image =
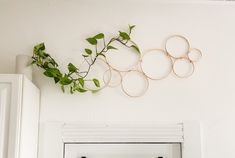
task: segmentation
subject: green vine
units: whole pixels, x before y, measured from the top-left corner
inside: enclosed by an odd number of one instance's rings
[[[34,47],[32,59],[32,64],[36,65],[40,68],[44,70],[43,74],[46,76],[54,79],[55,83],[60,85],[63,92],[67,89],[69,89],[70,93],[78,92],[83,93],[88,91],[92,91],[94,93],[100,90],[100,82],[97,78],[90,79],[86,79],[90,71],[92,66],[94,65],[97,60],[101,56],[105,58],[105,54],[110,50],[117,50],[117,48],[111,45],[114,42],[118,42],[128,48],[133,48],[137,53],[141,53],[138,47],[131,39],[131,35],[132,31],[135,26],[133,25],[129,27],[128,32],[119,31],[119,36],[111,38],[108,42],[106,42],[104,33],[100,33],[92,37],[87,38],[86,40],[89,44],[93,46],[93,49],[89,48],[85,48],[83,55],[84,60],[88,65],[88,69],[85,71],[80,71],[78,67],[71,63],[67,65],[68,72],[64,73],[60,70],[57,62],[52,58],[50,54],[47,53],[44,43],[41,43],[35,46]],[[93,82],[97,89],[90,90],[85,87],[85,82]],[[103,49],[98,50],[97,46],[99,42],[103,42]]]

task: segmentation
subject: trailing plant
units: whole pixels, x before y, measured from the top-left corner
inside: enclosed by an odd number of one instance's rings
[[[63,72],[59,69],[59,65],[55,60],[50,54],[46,52],[46,48],[44,43],[41,43],[35,46],[33,50],[32,63],[36,65],[44,71],[43,74],[49,78],[53,78],[55,83],[60,85],[63,92],[69,89],[70,93],[78,92],[83,93],[89,91],[96,92],[100,90],[100,82],[97,78],[88,79],[87,77],[92,67],[100,56],[105,58],[106,53],[110,50],[116,50],[119,49],[111,45],[115,42],[117,42],[125,46],[125,47],[134,49],[136,53],[141,53],[138,47],[131,39],[131,33],[135,26],[129,26],[128,32],[119,31],[119,34],[115,37],[112,38],[107,42],[103,33],[95,34],[97,35],[87,38],[86,40],[93,48],[85,48],[82,55],[85,61],[88,65],[87,71],[82,71],[75,65],[70,62],[67,66],[67,72]],[[98,88],[92,90],[85,87],[86,82],[92,82]],[[103,46],[99,51],[97,45],[101,43]]]

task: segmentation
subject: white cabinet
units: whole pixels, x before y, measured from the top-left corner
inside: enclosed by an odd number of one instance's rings
[[[38,88],[30,81],[22,75],[8,74],[0,74],[0,158],[37,158],[38,138],[39,116],[39,105],[40,93]]]

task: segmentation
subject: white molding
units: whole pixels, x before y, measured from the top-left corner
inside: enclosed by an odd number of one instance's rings
[[[100,123],[96,124],[78,123],[71,123],[51,122],[41,123],[40,140],[40,151],[39,158],[52,157],[63,158],[65,144],[76,143],[141,143],[178,143],[182,145],[182,158],[201,158],[201,147],[200,126],[198,122],[171,123],[163,123],[139,124],[135,123],[135,125],[131,124],[110,124]]]
[[[63,151],[64,143],[62,139],[62,127],[63,123],[59,122],[49,122],[45,123],[41,123],[40,125],[39,140],[39,149],[38,158],[62,158],[63,156]]]
[[[130,125],[120,124],[88,124],[90,125],[84,124],[64,124],[62,127],[62,138],[64,142],[166,142],[172,142],[170,143],[177,142],[183,142],[183,124],[179,123],[180,124],[166,124],[140,125],[136,125],[128,124]]]
[[[202,153],[201,136],[201,130],[200,123],[196,122],[184,122],[184,144],[183,142],[182,147],[183,153],[182,151],[183,157],[184,158],[200,158],[202,157]]]

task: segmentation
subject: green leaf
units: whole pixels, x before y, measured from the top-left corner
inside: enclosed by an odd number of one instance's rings
[[[99,80],[95,79],[93,79],[93,81],[96,87],[100,87],[100,85]]]
[[[68,85],[72,83],[72,80],[67,77],[69,76],[66,75],[60,79],[60,84],[63,85]]]
[[[34,65],[36,62],[34,59],[31,63],[31,65]]]
[[[89,55],[93,54],[92,53],[92,50],[88,49],[85,49],[85,52]]]
[[[42,60],[37,60],[36,64],[38,65],[36,66],[42,66],[43,63]]]
[[[107,45],[107,50],[113,49],[117,50],[118,49],[110,45],[108,47]]]
[[[37,53],[38,56],[44,59],[49,56],[48,55],[48,54],[41,50],[40,49]]]
[[[85,58],[89,56],[89,55],[82,54],[83,57]]]
[[[93,94],[99,92],[101,90],[99,89],[95,90],[91,90],[91,91]]]
[[[131,34],[132,29],[136,26],[134,25],[129,25],[129,31]]]
[[[135,49],[137,52],[137,53],[141,53],[140,52],[139,48],[135,45],[131,45],[131,47]]]
[[[86,40],[92,45],[97,45],[97,40],[94,38],[87,38]]]
[[[84,79],[83,78],[79,78],[78,80],[81,86],[84,87]]]
[[[61,77],[62,75],[58,69],[56,68],[50,68],[46,69],[46,71],[44,73],[45,76],[50,77]]]
[[[60,80],[60,78],[56,77],[54,77],[55,84],[56,82],[57,84]]]
[[[77,68],[71,63],[69,63],[68,66],[69,73],[70,71],[72,73],[77,71],[79,69]]]
[[[61,85],[61,89],[63,92],[64,93],[65,92],[64,85]]]
[[[92,38],[98,39],[100,39],[104,38],[104,34],[102,33],[100,33],[96,35]]]
[[[51,63],[47,62],[44,62],[43,66],[45,69],[50,68],[49,65]]]
[[[82,88],[79,87],[75,89],[78,90],[76,91],[83,93],[87,91],[88,90],[86,90]]]
[[[35,46],[34,47],[34,53],[38,53],[36,52],[41,51],[45,50],[45,46],[44,43],[41,43]]]
[[[43,74],[48,77],[54,77],[52,73],[50,71],[46,70]]]
[[[130,40],[130,36],[125,32],[123,32],[119,31],[119,35],[121,36],[123,40]]]
[[[73,88],[71,85],[70,89],[70,93],[73,94],[74,93]]]

